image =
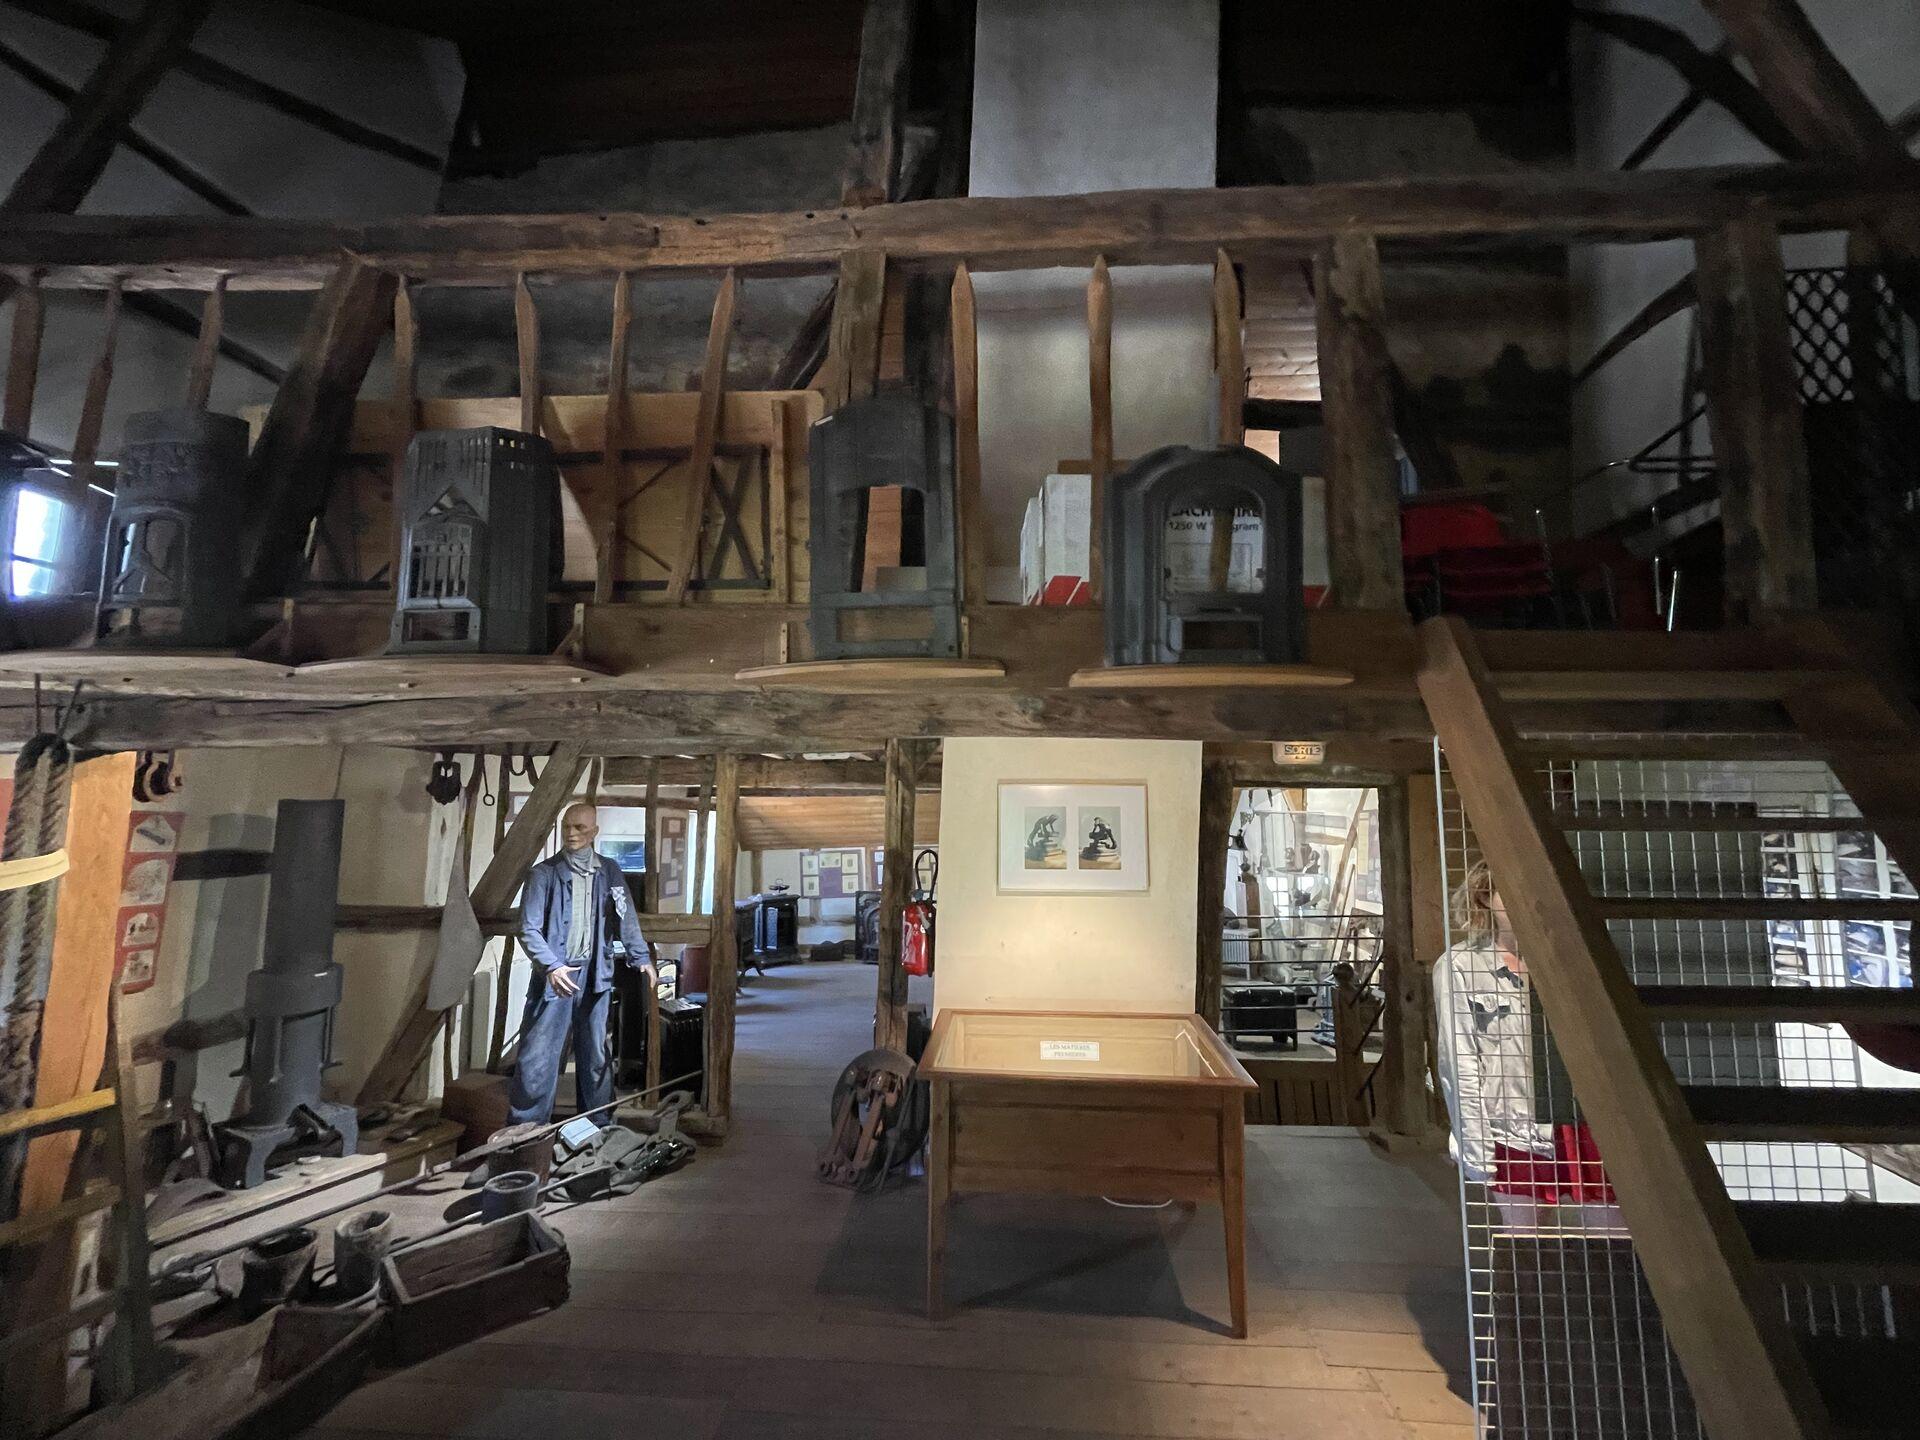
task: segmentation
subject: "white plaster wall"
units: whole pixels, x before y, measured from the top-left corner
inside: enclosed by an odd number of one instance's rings
[[[1201,746],[1190,741],[947,739],[943,746],[938,943],[934,985],[936,1007],[1184,1013],[1193,1010]],[[1003,782],[1145,783],[1148,788],[1149,889],[1143,893],[1059,896],[999,893],[997,880],[998,786]]]
[[[1573,476],[1628,457],[1678,421],[1689,321],[1682,315],[1642,341],[1574,392]],[[1671,68],[1576,24],[1573,31],[1576,163],[1583,168],[1614,169],[1686,92]],[[1802,0],[1816,27],[1885,115],[1897,116],[1920,100],[1920,7],[1908,0]],[[1572,353],[1576,369],[1648,302],[1693,269],[1692,245],[1675,242],[1655,245],[1583,247],[1572,252]],[[1650,167],[1764,162],[1776,158],[1711,102],[1697,110],[1655,154]],[[1631,482],[1617,472],[1615,480],[1584,485],[1575,494],[1575,523],[1585,530],[1645,502],[1666,485],[1660,480]],[[1693,0],[1602,0],[1595,8],[1649,16],[1679,27],[1709,50],[1724,38],[1718,24]],[[1843,259],[1843,236],[1827,235],[1792,238],[1785,249],[1789,266],[1836,264]]]
[[[439,175],[332,137],[308,125],[175,72],[162,79],[136,119],[135,129],[203,174],[258,214],[346,219],[433,211],[440,184]],[[389,134],[444,155],[459,107],[463,76],[452,44],[284,0],[221,0],[195,39],[194,49]],[[101,297],[65,294],[51,297],[32,438],[61,449],[69,447],[100,334]],[[193,340],[143,317],[126,315],[122,326],[101,451],[113,455],[127,413],[180,402]],[[81,208],[83,214],[211,214],[206,203],[122,146]],[[9,69],[0,66],[0,194],[11,184],[60,119],[63,107]],[[9,45],[71,85],[82,85],[102,53],[102,43],[7,6],[0,10],[0,30]],[[228,298],[226,331],[283,364],[292,353],[310,296],[234,294]],[[228,412],[273,398],[269,383],[225,360],[216,373],[211,403]],[[124,15],[138,10],[137,0],[95,0]]]
[[[969,182],[974,195],[1008,196],[1215,185],[1218,43],[1218,0],[980,0]],[[1059,463],[1090,457],[1085,271],[1064,269],[977,275],[982,481],[994,567],[1017,567],[1020,524],[1027,501]],[[1113,399],[1116,455],[1124,459],[1168,443],[1209,444],[1214,438],[1210,274],[1197,267],[1120,267],[1113,270]]]

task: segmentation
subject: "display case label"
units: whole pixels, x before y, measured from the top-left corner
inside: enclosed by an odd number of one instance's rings
[[[1091,1040],[1044,1040],[1039,1043],[1042,1060],[1098,1062],[1100,1058],[1100,1042]]]

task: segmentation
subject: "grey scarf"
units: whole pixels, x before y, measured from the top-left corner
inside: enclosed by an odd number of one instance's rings
[[[584,961],[590,956],[593,940],[592,898],[595,872],[598,868],[598,854],[589,846],[577,851],[563,852],[571,884],[571,902],[565,956],[569,961]]]

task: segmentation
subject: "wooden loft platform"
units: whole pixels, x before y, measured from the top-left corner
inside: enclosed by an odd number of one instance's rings
[[[1004,661],[1005,676],[921,689],[766,686],[738,672],[773,662],[806,631],[802,607],[765,605],[666,609],[625,605],[585,606],[580,654],[516,688],[497,661],[328,661],[376,649],[387,625],[385,603],[313,605],[295,629],[307,651],[291,664],[239,668],[227,657],[103,669],[100,649],[0,654],[0,736],[24,738],[33,727],[35,675],[46,698],[82,682],[82,741],[105,748],[344,743],[439,747],[576,741],[595,754],[677,754],[729,749],[786,753],[877,748],[899,734],[1183,738],[1217,742],[1346,736],[1421,741],[1434,733],[1417,689],[1418,644],[1408,618],[1379,612],[1320,610],[1310,616],[1308,661],[1354,675],[1351,684],[1282,690],[1229,686],[1134,691],[1073,688],[1072,677],[1103,659],[1101,610],[980,606],[967,612],[973,652]],[[1788,728],[1782,697],[1843,661],[1791,630],[1667,633],[1480,631],[1490,666],[1529,731],[1537,733],[1712,729],[1764,734]],[[426,667],[432,688],[416,688]]]

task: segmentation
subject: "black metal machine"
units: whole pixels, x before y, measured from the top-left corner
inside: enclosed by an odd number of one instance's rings
[[[1295,663],[1303,657],[1304,633],[1301,478],[1254,451],[1237,445],[1208,450],[1173,445],[1152,451],[1112,477],[1105,515],[1107,663],[1114,666],[1179,663]],[[1258,519],[1259,536],[1237,546],[1238,519]]]
[[[138,413],[127,418],[108,527],[98,603],[97,632],[106,642],[220,649],[232,643],[243,578],[237,563],[240,518],[246,513],[247,423],[238,417],[182,408]]]
[[[810,437],[812,528],[812,631],[815,656],[824,659],[915,656],[954,657],[960,653],[953,475],[953,431],[951,418],[902,391],[883,391],[845,406],[814,424]],[[869,490],[897,485],[922,499],[925,589],[876,592],[862,589]],[[847,638],[841,620],[860,611],[887,611],[916,620],[918,633]]]
[[[355,1107],[321,1099],[324,1072],[330,1068],[334,1017],[342,992],[342,970],[332,959],[345,804],[342,800],[282,800],[278,807],[261,969],[249,975],[245,1005],[248,1022],[245,1057],[240,1072],[249,1079],[249,1108],[244,1118],[215,1128],[220,1181],[242,1188],[262,1183],[274,1161],[309,1154],[352,1155],[358,1142]]]
[[[1221,1033],[1231,1046],[1260,1044],[1287,1049],[1297,1048],[1300,1009],[1313,1005],[1314,995],[1310,988],[1261,982],[1227,983],[1222,986]]]
[[[396,610],[391,625],[389,653],[539,654],[547,652],[547,601],[559,481],[550,444],[538,436],[492,426],[477,429],[420,433],[411,442],[397,504],[405,526]]]

